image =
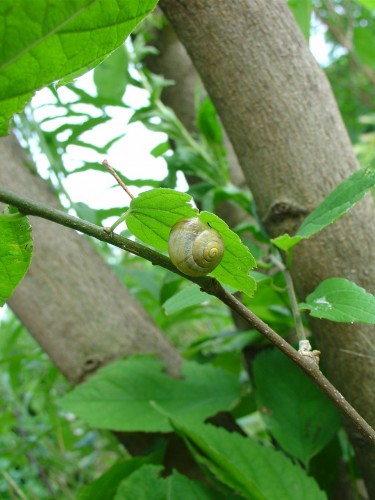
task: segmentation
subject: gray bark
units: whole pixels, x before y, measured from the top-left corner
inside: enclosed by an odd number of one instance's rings
[[[33,234],[33,256],[30,268],[25,278],[9,300],[10,307],[60,370],[72,384],[78,383],[100,366],[121,357],[139,353],[154,353],[165,362],[170,373],[177,375],[181,360],[180,355],[166,339],[151,318],[129,293],[86,238],[71,230],[42,219],[30,217]],[[23,152],[13,137],[0,138],[0,186],[48,205],[58,207],[58,203],[48,184],[25,167],[26,160]]]
[[[331,190],[358,168],[349,139],[326,77],[313,58],[285,2],[281,0],[262,1],[256,0],[211,1],[207,0],[161,0],[160,4],[190,55],[212,100],[215,104],[234,148],[256,203],[259,216],[271,236],[295,231],[305,216],[319,204]],[[310,240],[298,246],[294,253],[292,272],[299,297],[302,301],[323,279],[335,276],[351,279],[371,292],[375,292],[375,222],[373,201],[369,196],[337,223]],[[360,355],[368,356],[375,343],[375,328],[371,326],[337,324],[324,321],[312,321],[311,325],[330,378],[352,404],[371,425],[375,427],[375,407],[373,395],[375,384],[375,359],[368,357],[366,363]],[[375,450],[352,431],[352,439],[357,451],[370,496],[375,497]]]

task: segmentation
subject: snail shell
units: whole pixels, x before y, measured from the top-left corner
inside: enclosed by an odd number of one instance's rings
[[[222,259],[224,251],[224,245],[221,237],[219,233],[208,225],[197,218],[179,220],[173,227],[170,233],[168,245],[168,249],[170,257],[174,265],[183,273],[189,276],[196,277],[206,275],[216,268]]]

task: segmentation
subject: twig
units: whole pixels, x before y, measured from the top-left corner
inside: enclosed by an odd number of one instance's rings
[[[12,488],[14,489],[18,496],[24,500],[28,500],[26,496],[13,479],[6,471],[2,471],[2,474],[5,479]]]
[[[34,215],[66,226],[140,256],[156,265],[159,265],[180,275],[199,285],[202,290],[216,297],[237,313],[285,354],[309,376],[313,381],[333,402],[342,413],[362,435],[366,439],[375,445],[375,432],[372,428],[345,399],[343,395],[337,390],[321,372],[317,364],[313,359],[298,352],[272,329],[232,295],[226,291],[216,279],[209,277],[191,278],[179,272],[172,263],[169,258],[145,246],[115,234],[109,234],[100,227],[67,214],[63,212],[24,198],[10,191],[0,189],[0,201],[14,206],[26,215]]]
[[[103,167],[104,165],[117,181],[118,183],[128,195],[131,199],[134,199],[134,195],[133,195],[125,184],[113,168],[108,162],[106,159],[102,162]]]

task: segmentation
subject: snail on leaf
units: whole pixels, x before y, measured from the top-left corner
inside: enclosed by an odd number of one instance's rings
[[[224,253],[224,243],[219,233],[208,225],[197,218],[189,218],[178,221],[173,227],[170,233],[168,245],[168,249],[170,257],[174,265],[183,273],[192,277],[204,276],[212,271],[219,265]]]

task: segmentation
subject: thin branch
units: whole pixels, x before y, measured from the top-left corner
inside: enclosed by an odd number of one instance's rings
[[[326,394],[342,413],[363,436],[367,440],[375,444],[375,432],[371,427],[345,399],[343,395],[337,390],[321,372],[318,365],[312,357],[303,355],[297,351],[273,330],[232,295],[226,291],[216,279],[209,277],[191,278],[179,272],[172,263],[169,258],[157,252],[142,245],[115,234],[108,234],[103,228],[69,215],[63,212],[24,198],[10,191],[0,189],[0,201],[14,206],[26,215],[34,215],[60,224],[101,240],[142,257],[155,265],[159,265],[180,275],[199,285],[203,291],[216,297],[238,314],[286,355],[307,374],[320,389]]]
[[[293,316],[295,322],[296,330],[297,337],[300,342],[306,340],[305,330],[304,329],[301,314],[299,309],[296,295],[292,278],[289,271],[284,264],[275,257],[276,256],[271,255],[271,260],[279,270],[283,273],[285,278],[287,291],[289,298]]]
[[[133,195],[125,184],[114,169],[108,162],[106,159],[104,161],[103,159],[102,165],[108,169],[108,170],[117,181],[118,183],[122,188],[128,195],[131,199],[134,199],[134,195]]]

